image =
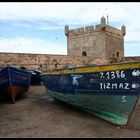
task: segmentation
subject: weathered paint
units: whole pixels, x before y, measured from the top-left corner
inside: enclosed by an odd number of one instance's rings
[[[93,114],[103,119],[115,124],[120,125],[125,125],[127,124],[132,113],[138,100],[138,96],[129,96],[131,95],[126,96],[118,95],[119,96],[105,95],[94,95],[94,98],[92,95],[82,94],[78,93],[74,95],[70,94],[65,94],[58,92],[50,90],[47,90],[47,94],[55,99],[56,99],[60,100],[77,107],[85,111]]]
[[[47,78],[43,78],[45,76],[42,76],[43,82],[47,84],[46,86],[54,91],[56,91],[64,93],[74,94],[77,92],[81,92],[94,95],[97,94],[107,94],[116,95],[120,94],[125,95],[132,94],[132,95],[136,94],[140,94],[140,69],[137,68],[135,69],[111,71],[98,72],[88,73],[69,74],[51,75],[47,75]]]
[[[140,62],[130,63],[118,64],[98,66],[91,66],[80,68],[76,68],[54,71],[50,72],[46,72],[42,74],[42,80],[46,88],[47,88],[48,94],[54,98],[61,100],[67,103],[71,104],[96,115],[97,116],[115,124],[122,125],[126,125],[134,109],[139,97],[140,91]]]
[[[81,67],[74,68],[64,69],[57,70],[44,72],[43,71],[42,75],[47,75],[45,74],[51,75],[49,74],[55,75],[64,74],[79,73],[87,73],[94,72],[109,71],[116,70],[125,69],[136,68],[140,68],[140,62],[134,62],[130,63],[124,63],[116,64],[110,65],[112,64],[106,65],[99,65],[95,66]]]
[[[29,71],[32,73],[31,81],[31,85],[41,85],[41,76],[40,75],[41,73],[42,72],[36,69],[34,70]]]
[[[12,99],[13,104],[15,101],[16,96],[24,93],[28,90],[30,85],[31,79],[31,73],[25,70],[23,70],[19,68],[8,66],[7,67],[1,70],[0,73],[0,95],[2,95],[6,94],[10,96]]]

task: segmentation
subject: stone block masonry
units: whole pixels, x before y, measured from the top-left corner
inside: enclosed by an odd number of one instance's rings
[[[57,65],[57,69],[63,68],[69,66],[69,65],[80,66],[84,66],[88,64],[105,64],[109,63],[105,60],[102,60],[101,58],[78,56],[74,56],[60,55],[56,55],[38,54],[33,54],[15,53],[0,53],[0,66],[12,65],[16,65],[22,67],[24,67],[28,69],[39,69],[37,68],[44,70],[53,70]]]

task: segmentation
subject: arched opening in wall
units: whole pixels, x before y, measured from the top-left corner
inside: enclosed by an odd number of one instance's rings
[[[82,53],[82,56],[87,56],[87,54],[84,50]]]
[[[119,57],[119,53],[118,50],[116,55],[118,56],[116,57]]]

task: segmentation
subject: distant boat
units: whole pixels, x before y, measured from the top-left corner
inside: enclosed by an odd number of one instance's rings
[[[41,80],[42,82],[41,78],[41,75],[39,75],[43,72],[37,69],[34,69],[29,71],[32,73],[31,81],[31,85],[41,85]]]
[[[86,111],[95,115],[105,120],[117,125],[122,126],[127,124],[134,109],[138,101],[140,92],[140,62],[132,62],[130,63],[122,63],[118,64],[100,65],[88,66],[84,67],[68,68],[51,71],[46,71],[41,74],[43,83],[47,90],[47,94],[55,99],[65,102]]]
[[[5,96],[7,97],[9,96],[12,101],[12,103],[15,103],[15,100],[17,96],[22,94],[24,93],[29,89],[31,80],[31,72],[26,71],[26,70],[17,66],[6,66],[5,68],[1,68],[0,73],[0,94],[1,96]]]

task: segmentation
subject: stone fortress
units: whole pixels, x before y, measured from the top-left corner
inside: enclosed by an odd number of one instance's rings
[[[99,57],[99,55],[102,59],[106,59],[108,62],[109,63],[111,58],[114,57],[121,61],[121,60],[124,56],[124,37],[126,33],[126,30],[124,24],[121,28],[121,30],[117,29],[114,28],[106,24],[106,20],[103,16],[101,19],[101,23],[100,24],[95,26],[95,28],[94,30],[94,26],[84,27],[86,28],[81,28],[73,30],[69,30],[69,26],[65,26],[65,34],[67,37],[68,51],[68,55],[81,56],[88,56]]]
[[[125,57],[124,54],[124,37],[126,34],[126,27],[122,24],[121,30],[113,27],[109,26],[108,22],[106,22],[106,18],[102,16],[100,24],[96,25],[95,28],[92,26],[85,27],[74,29],[69,29],[68,25],[65,26],[64,31],[67,38],[67,55],[57,55],[41,54],[37,54],[9,53],[0,53],[0,66],[13,65],[17,65],[22,67],[26,67],[28,69],[35,69],[37,68],[45,70],[51,70],[56,68],[60,69],[70,65],[79,66],[84,66],[90,64],[107,64],[112,63],[136,61],[140,61],[140,57]]]

